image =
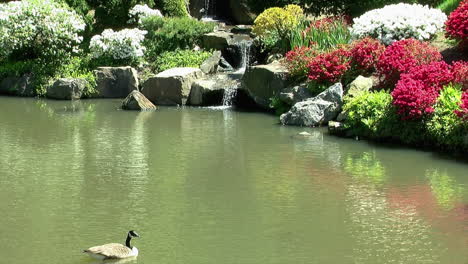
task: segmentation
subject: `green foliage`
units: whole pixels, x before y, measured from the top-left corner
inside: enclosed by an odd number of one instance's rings
[[[442,11],[448,15],[449,14],[453,11],[458,7],[461,0],[445,0],[436,7],[442,10]]]
[[[356,97],[346,98],[346,102],[342,110],[347,114],[348,118],[346,120],[345,125],[350,128],[353,134],[370,137],[381,135],[386,135],[387,133],[383,131],[385,126],[384,122],[395,113],[391,104],[392,100],[392,96],[385,91],[380,91],[378,92],[364,92]]]
[[[92,67],[91,58],[88,56],[81,57],[72,57],[68,62],[61,65],[48,80],[49,83],[57,79],[62,78],[78,78],[87,80],[88,84],[87,89],[87,95],[95,93],[96,83],[95,75],[91,67]]]
[[[197,68],[207,59],[213,54],[205,51],[181,50],[177,50],[175,51],[170,51],[162,53],[151,66],[156,72],[164,71],[168,69],[179,67],[192,67]]]
[[[302,21],[295,28],[289,32],[290,49],[292,50],[296,47],[310,47],[313,43],[313,48],[320,51],[328,51],[333,49],[342,44],[348,44],[352,38],[347,23],[342,19],[328,19],[324,19],[311,22],[306,20]]]
[[[188,17],[188,14],[185,2],[185,0],[162,0],[162,9],[164,13],[168,16],[175,17]]]
[[[178,49],[191,49],[200,44],[203,34],[211,32],[214,28],[214,24],[201,22],[187,17],[177,18],[168,18],[150,17],[142,20],[142,28],[148,32],[145,39],[144,44],[147,49],[146,54],[149,61],[153,61],[160,54],[166,51],[174,51]]]
[[[459,86],[448,85],[442,90],[435,106],[433,114],[426,124],[426,128],[431,138],[441,146],[456,149],[462,148],[466,149],[468,148],[468,144],[466,136],[468,132],[468,124],[459,118],[454,112],[455,110],[459,110],[460,106],[462,92]]]
[[[0,79],[2,79],[8,77],[19,77],[27,73],[31,73],[36,66],[36,62],[33,60],[29,60],[27,61],[7,61],[3,63],[0,64]]]
[[[271,98],[270,99],[270,103],[269,107],[272,109],[274,109],[276,115],[280,116],[280,115],[285,113],[289,111],[291,109],[291,105],[288,104],[280,100],[279,96],[275,96]]]

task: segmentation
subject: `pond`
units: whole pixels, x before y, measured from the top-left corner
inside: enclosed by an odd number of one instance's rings
[[[91,246],[112,242],[123,243],[128,230],[135,229],[142,237],[132,242],[140,250],[140,257],[127,263],[215,264],[354,263],[433,263],[468,264],[468,163],[451,159],[432,152],[377,145],[365,142],[329,136],[324,128],[281,127],[274,115],[205,108],[162,108],[155,112],[125,112],[118,109],[121,100],[83,100],[74,103],[0,96],[0,263],[95,263],[80,251]],[[299,136],[302,131],[309,132],[311,136]]]

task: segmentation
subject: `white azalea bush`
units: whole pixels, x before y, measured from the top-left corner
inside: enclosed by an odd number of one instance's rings
[[[79,45],[82,41],[80,34],[85,28],[85,24],[81,16],[67,6],[51,0],[24,0],[22,1],[16,1],[0,4],[0,60],[12,57],[15,59],[30,59],[45,58],[50,61],[56,58],[63,58],[64,55],[69,55],[74,52],[78,52]]]
[[[148,17],[156,16],[157,17],[163,17],[162,13],[159,10],[148,7],[149,6],[145,4],[143,5],[135,5],[129,12],[130,20],[127,22],[132,23],[136,23],[141,24],[142,20]]]
[[[423,41],[431,39],[437,32],[443,30],[445,21],[447,20],[447,16],[440,10],[417,4],[409,4],[401,3],[386,6],[380,9],[375,9],[370,11],[355,19],[351,32],[354,38],[372,37],[378,39],[385,44],[389,45],[394,42],[402,39],[413,38]]]
[[[134,64],[140,61],[140,59],[144,56],[145,48],[142,43],[147,33],[147,31],[136,29],[125,29],[115,32],[111,29],[107,29],[102,32],[102,34],[93,36],[90,42],[90,50],[92,57],[101,61],[101,64],[106,63],[109,65],[128,64]]]

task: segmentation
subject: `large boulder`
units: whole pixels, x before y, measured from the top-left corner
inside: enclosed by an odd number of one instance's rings
[[[131,67],[128,66],[124,67],[100,67],[95,71],[97,88],[96,89],[97,95],[94,97],[107,98],[124,98],[130,93],[134,90],[138,90],[139,84],[138,75],[136,70]]]
[[[232,33],[224,31],[217,31],[209,33],[208,33],[202,36],[202,47],[207,50],[213,49],[216,50],[224,50],[228,48],[229,46],[233,44],[235,35]]]
[[[374,83],[373,79],[371,78],[367,78],[360,75],[354,81],[349,84],[349,87],[347,92],[347,96],[350,97],[355,97],[363,93],[368,91],[373,87]]]
[[[279,99],[285,103],[291,105],[293,105],[297,103],[305,100],[312,97],[312,94],[308,88],[308,84],[306,83],[301,83],[301,84],[288,87],[282,90],[280,94],[279,95]]]
[[[341,83],[337,83],[315,97],[302,102],[297,103],[292,107],[290,111],[280,116],[281,123],[285,125],[308,126],[317,126],[325,124],[337,117],[343,103],[343,88]]]
[[[144,82],[142,86],[142,92],[149,100],[157,105],[185,105],[189,96],[192,84],[195,81],[203,76],[203,72],[197,68],[190,68],[173,68],[160,73],[153,77],[151,77]]]
[[[243,77],[243,89],[245,89],[251,98],[261,107],[265,109],[269,109],[270,101],[271,98],[279,94],[284,88],[288,86],[287,76],[288,72],[286,68],[279,62],[276,62],[271,64],[248,67],[246,72]]]
[[[195,106],[205,106],[222,105],[226,93],[235,93],[240,87],[240,80],[233,75],[225,74],[220,74],[216,75],[210,76],[208,78],[204,78],[196,81],[192,84],[192,88],[190,94],[187,104]]]
[[[7,77],[0,81],[0,94],[15,95],[19,96],[32,97],[37,95],[36,90],[34,84],[34,79],[32,74],[26,74],[20,77]]]
[[[57,80],[51,85],[47,87],[46,96],[49,98],[61,100],[71,100],[80,99],[87,89],[88,83],[85,79],[73,78],[62,78]]]
[[[221,51],[215,51],[212,55],[212,56],[205,60],[200,67],[203,73],[207,74],[216,73],[218,70],[218,66],[220,62],[221,58]]]
[[[254,20],[255,20],[256,16],[249,7],[248,2],[248,0],[229,0],[229,5],[231,13],[232,14],[230,14],[236,25],[237,24],[253,24]]]
[[[133,110],[142,111],[155,110],[158,108],[150,101],[140,92],[136,90],[134,90],[125,98],[122,104],[122,109],[127,110]]]

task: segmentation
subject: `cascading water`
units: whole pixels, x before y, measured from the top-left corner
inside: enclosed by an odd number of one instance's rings
[[[215,1],[213,0],[205,0],[204,3],[204,7],[202,20],[205,21],[214,21],[215,19]]]
[[[250,60],[250,48],[253,42],[243,40],[238,45],[240,51],[241,59],[240,67],[234,73],[231,78],[232,78],[234,84],[229,86],[225,88],[223,99],[223,106],[228,107],[232,106],[233,101],[237,94],[237,90],[239,87],[240,81],[246,70],[249,64]]]

